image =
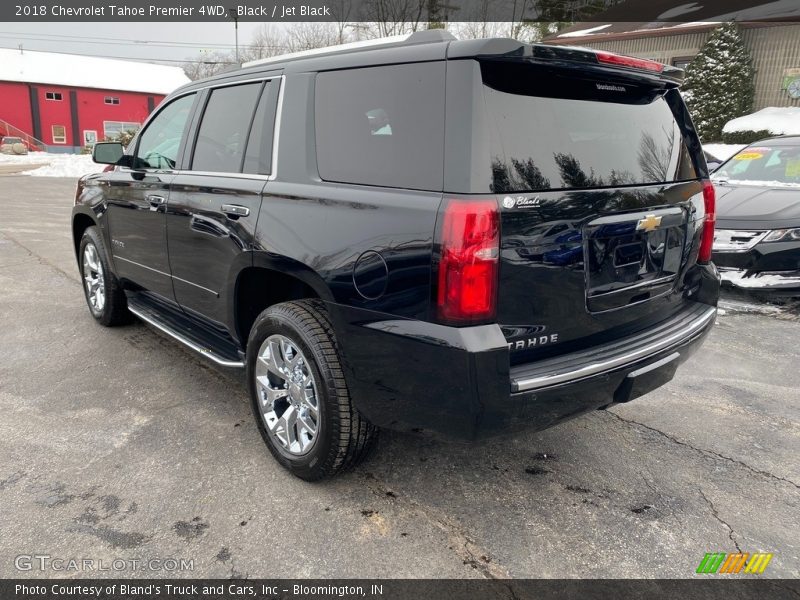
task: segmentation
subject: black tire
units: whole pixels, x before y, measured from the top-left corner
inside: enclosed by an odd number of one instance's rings
[[[308,481],[313,481],[332,476],[355,465],[365,457],[374,444],[378,430],[361,416],[352,404],[339,359],[337,342],[323,302],[316,300],[301,300],[274,305],[261,313],[254,323],[247,345],[247,376],[252,410],[260,433],[275,459],[295,476]],[[256,379],[256,364],[262,344],[271,336],[287,337],[307,359],[309,369],[315,380],[318,412],[316,439],[308,452],[300,456],[292,455],[274,439],[267,430]]]
[[[126,324],[132,322],[132,314],[128,311],[126,296],[118,280],[111,269],[106,250],[100,232],[96,226],[91,226],[86,229],[80,241],[78,256],[78,260],[82,286],[87,304],[92,315],[100,324],[110,327]],[[104,301],[102,307],[95,306],[91,300],[89,290],[86,284],[87,268],[84,259],[85,253],[90,245],[96,250],[97,259],[102,267],[103,272],[102,277],[103,281]],[[90,275],[96,272],[90,269]]]

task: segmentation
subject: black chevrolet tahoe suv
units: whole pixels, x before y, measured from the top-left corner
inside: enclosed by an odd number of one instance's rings
[[[714,195],[700,143],[678,90],[681,70],[645,60],[577,48],[531,45],[508,39],[458,41],[444,32],[427,31],[370,45],[361,43],[273,58],[179,88],[157,108],[125,152],[119,143],[96,144],[93,158],[107,169],[79,180],[72,220],[74,242],[89,309],[98,322],[109,327],[137,317],[222,366],[245,369],[257,426],[274,457],[294,474],[309,481],[333,474],[362,458],[380,428],[418,430],[470,439],[526,427],[542,429],[590,410],[629,401],[669,381],[713,326],[720,281],[710,258],[714,226]]]

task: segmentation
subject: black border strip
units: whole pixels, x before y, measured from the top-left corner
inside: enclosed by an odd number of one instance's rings
[[[314,600],[343,599],[398,600],[421,599],[474,600],[486,599],[501,600],[546,599],[551,598],[593,600],[607,599],[624,600],[631,598],[697,600],[721,599],[730,600],[775,600],[800,596],[800,583],[796,580],[779,580],[763,579],[758,576],[726,576],[712,575],[699,579],[665,580],[410,580],[384,579],[362,580],[234,580],[168,579],[140,580],[102,579],[0,580],[0,596],[5,600],[87,600],[92,597],[107,600],[268,600]]]

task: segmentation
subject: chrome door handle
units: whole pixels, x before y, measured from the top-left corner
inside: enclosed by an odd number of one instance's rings
[[[249,208],[239,205],[230,204],[222,205],[221,210],[226,214],[231,217],[245,217],[249,216],[250,212]]]

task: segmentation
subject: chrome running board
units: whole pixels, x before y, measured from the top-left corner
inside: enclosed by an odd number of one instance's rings
[[[209,348],[202,345],[183,334],[171,328],[158,320],[154,313],[140,306],[132,306],[129,301],[128,310],[133,314],[143,321],[176,340],[208,359],[221,366],[233,368],[244,368],[244,362],[231,360],[220,356]]]

